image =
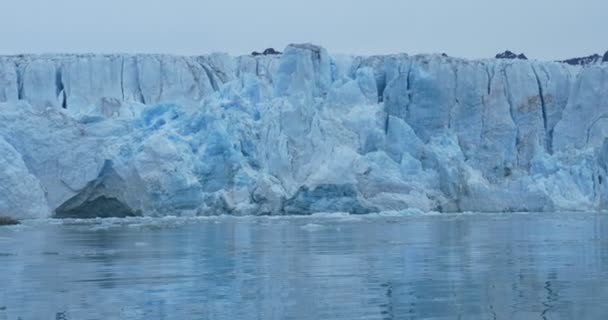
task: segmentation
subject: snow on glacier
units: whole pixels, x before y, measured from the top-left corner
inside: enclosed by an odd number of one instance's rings
[[[600,210],[608,207],[606,183],[608,147],[608,63],[574,67],[563,63],[514,60],[467,60],[435,55],[395,55],[364,57],[328,54],[324,48],[307,45],[289,45],[281,55],[231,57],[225,54],[190,57],[159,55],[53,55],[0,57],[0,214],[18,218],[159,215],[270,215],[333,212],[362,213],[410,209],[445,212],[490,211]]]

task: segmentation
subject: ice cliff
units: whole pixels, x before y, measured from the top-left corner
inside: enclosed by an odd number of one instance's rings
[[[0,57],[0,214],[18,218],[152,215],[275,214],[305,214],[324,211],[345,211],[355,213],[412,208],[441,211],[494,211],[600,210],[608,208],[608,62],[584,66],[524,60],[466,60],[437,55],[395,55],[364,57],[333,55],[314,45],[289,45],[282,54],[232,57],[224,54],[189,57],[158,55],[65,55]]]

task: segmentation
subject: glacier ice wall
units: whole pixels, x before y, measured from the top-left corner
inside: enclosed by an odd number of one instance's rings
[[[412,208],[445,212],[462,211],[530,211],[607,209],[608,201],[606,183],[608,156],[608,63],[581,67],[553,62],[510,60],[467,60],[435,55],[395,55],[364,57],[328,54],[324,48],[306,44],[288,46],[282,55],[232,57],[224,54],[190,57],[159,55],[56,55],[0,57],[0,213],[20,218],[56,216],[88,216],[94,207],[101,216],[122,215],[303,214],[326,211],[366,212]]]

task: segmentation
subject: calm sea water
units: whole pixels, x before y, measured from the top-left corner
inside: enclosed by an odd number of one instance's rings
[[[329,217],[275,218],[148,219],[76,221],[33,221],[21,226],[0,228],[0,319],[273,319],[608,319],[608,214],[486,214],[391,216],[358,217],[339,215]]]

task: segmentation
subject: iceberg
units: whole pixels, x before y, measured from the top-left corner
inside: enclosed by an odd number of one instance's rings
[[[357,56],[329,54],[324,48],[309,44],[293,44],[280,53],[233,57],[222,53],[191,57],[164,55],[28,55],[0,57],[0,214],[20,218],[115,216],[301,215],[319,212],[348,212],[356,214],[410,210],[447,212],[572,211],[608,209],[608,62],[582,65],[519,59],[468,60],[440,55],[413,55]]]

